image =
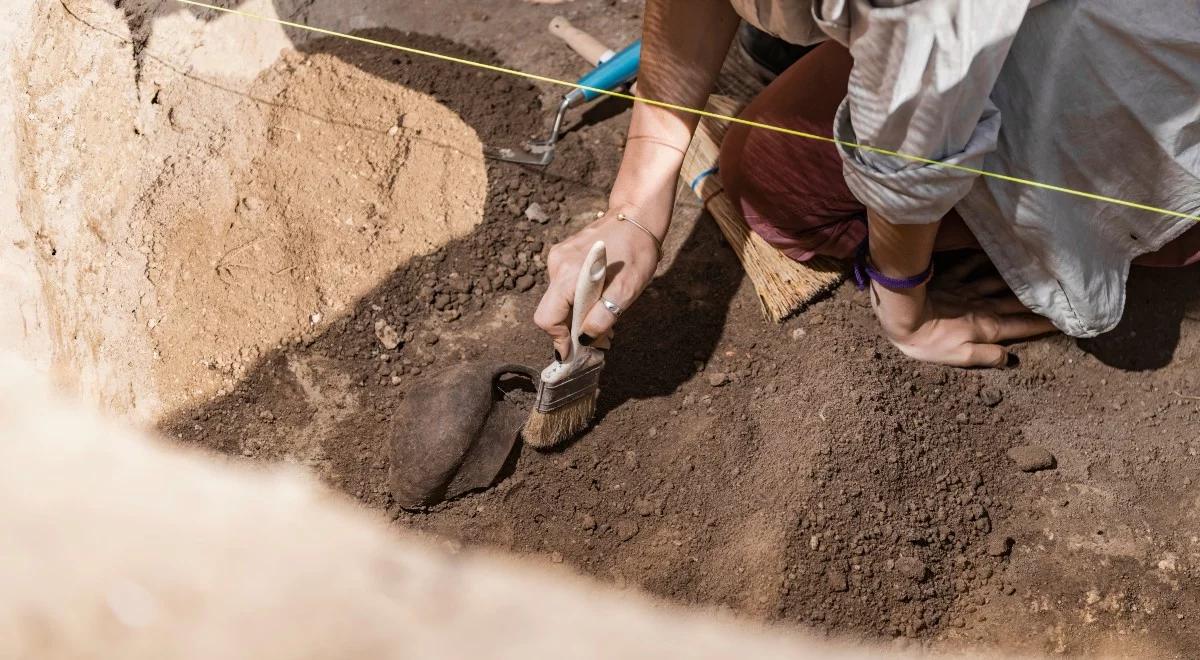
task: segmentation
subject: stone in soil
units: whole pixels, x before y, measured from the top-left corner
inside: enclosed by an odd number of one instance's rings
[[[913,557],[901,557],[895,561],[895,569],[902,575],[916,581],[924,581],[929,575],[928,569],[925,564],[918,559]]]
[[[980,392],[979,398],[982,403],[989,407],[994,407],[1000,403],[1003,399],[1003,393],[999,388],[993,387],[984,387]]]
[[[1034,472],[1056,468],[1056,459],[1050,452],[1043,447],[1035,445],[1024,445],[1009,449],[1007,455],[1017,466],[1022,472]]]
[[[550,220],[550,215],[542,207],[539,203],[533,201],[527,208],[524,215],[530,220],[539,224],[544,224]]]
[[[848,581],[845,575],[839,571],[830,571],[827,576],[828,584],[831,591],[838,592],[844,592],[849,590]]]
[[[393,350],[397,348],[401,341],[400,334],[392,325],[381,319],[375,322],[375,336],[383,347],[388,350]]]
[[[988,555],[995,557],[1002,557],[1009,554],[1014,542],[1010,536],[998,535],[989,539],[986,550]]]
[[[720,387],[730,383],[730,377],[728,374],[721,372],[714,372],[708,374],[706,378],[710,386],[715,387]]]

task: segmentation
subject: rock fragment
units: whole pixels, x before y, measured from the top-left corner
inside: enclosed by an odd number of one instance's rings
[[[382,319],[377,319],[374,325],[375,336],[383,347],[388,350],[394,350],[400,345],[400,334],[393,326]]]
[[[918,582],[926,579],[929,575],[928,569],[925,564],[915,557],[900,557],[895,562],[895,569],[902,575]]]
[[[996,535],[989,539],[987,547],[987,555],[994,557],[1002,557],[1009,554],[1014,542],[1011,537],[1002,535]]]
[[[542,207],[539,203],[533,202],[525,210],[525,217],[534,222],[541,224],[547,223],[550,219],[550,215]]]
[[[1024,472],[1034,472],[1042,470],[1052,469],[1056,467],[1056,459],[1050,452],[1043,447],[1035,445],[1026,445],[1010,448],[1006,455],[1014,461],[1019,469]]]
[[[847,592],[849,587],[847,577],[839,571],[832,570],[827,573],[827,580],[830,590],[837,592]]]

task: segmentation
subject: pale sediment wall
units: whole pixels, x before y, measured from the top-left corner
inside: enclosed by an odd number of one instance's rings
[[[16,349],[53,376],[60,386],[143,423],[225,392],[269,350],[316,334],[396,266],[467,232],[480,222],[487,185],[481,146],[472,129],[434,99],[331,61],[276,64],[292,43],[279,25],[193,9],[169,0],[142,0],[117,7],[105,0],[29,0],[0,8],[0,212],[0,283],[6,291],[0,317],[0,348]],[[271,94],[283,94],[291,76],[314,71],[326,77],[306,85],[339,84],[339,89],[282,107]],[[288,3],[254,0],[237,6],[268,17]],[[392,127],[406,111],[414,126]],[[339,28],[363,21],[356,9]],[[331,128],[349,116],[355,127]],[[328,14],[340,4],[318,2]]]

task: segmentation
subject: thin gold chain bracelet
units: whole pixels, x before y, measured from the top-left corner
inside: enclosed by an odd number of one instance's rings
[[[646,227],[636,220],[622,213],[618,213],[616,217],[618,221],[628,223],[642,231],[652,239],[656,247],[657,255],[657,261],[661,262],[663,255],[663,248],[662,241],[652,232]],[[608,211],[600,211],[597,215],[597,220],[608,214]]]

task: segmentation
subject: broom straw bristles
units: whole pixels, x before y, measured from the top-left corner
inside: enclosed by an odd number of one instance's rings
[[[799,311],[819,297],[839,285],[845,278],[846,266],[841,260],[819,257],[806,262],[797,262],[773,247],[748,227],[739,209],[723,190],[717,174],[704,177],[695,191],[716,222],[750,278],[767,317],[777,323]],[[681,171],[681,179],[688,187],[702,173],[715,166],[719,159],[720,145],[726,130],[726,123],[705,117],[700,123],[691,143]],[[713,95],[709,100],[706,110],[727,115],[737,114],[739,108],[737,102],[728,97]]]

